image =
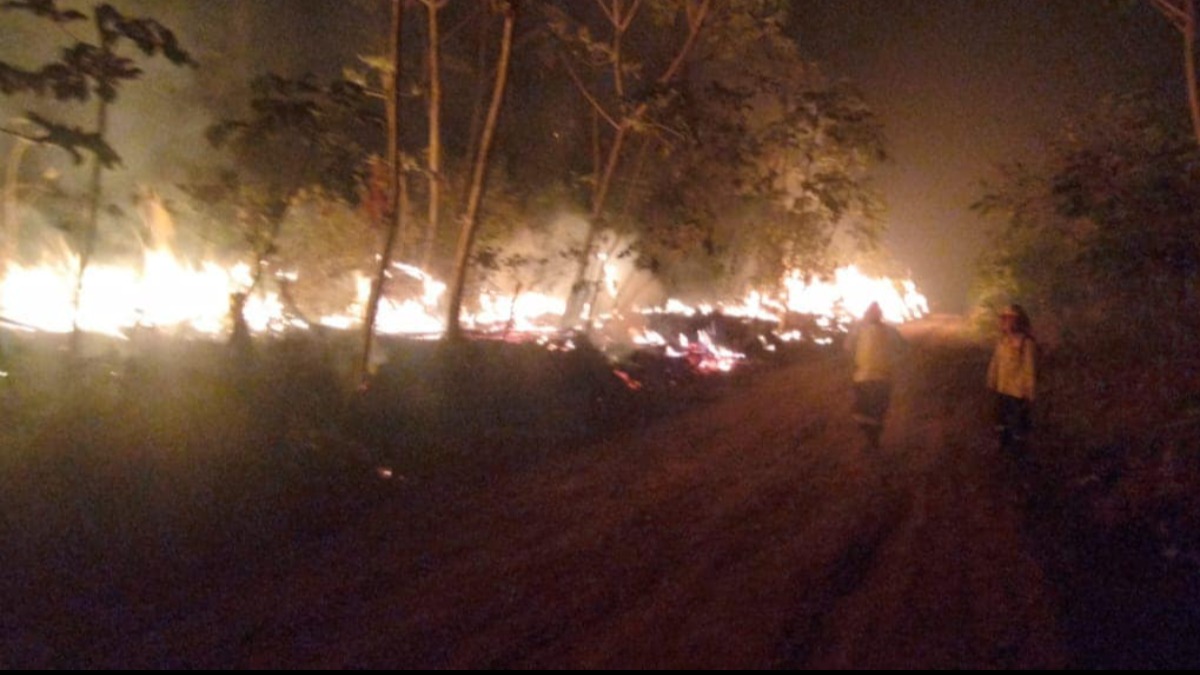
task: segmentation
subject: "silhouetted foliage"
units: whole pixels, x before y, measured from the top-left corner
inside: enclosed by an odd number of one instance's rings
[[[1093,326],[1111,316],[1141,317],[1148,320],[1177,319],[1194,313],[1200,266],[1200,152],[1178,112],[1149,97],[1129,96],[1106,103],[1091,119],[1074,126],[1048,146],[1043,166],[1012,166],[973,208],[1002,220],[991,247],[983,257],[981,291],[985,304],[997,304],[1012,296],[1075,327]]]
[[[94,8],[92,18],[99,40],[98,44],[78,41],[62,49],[58,60],[32,69],[23,68],[0,59],[0,94],[11,95],[24,93],[63,101],[88,102],[94,96],[107,103],[115,101],[121,84],[140,78],[143,72],[132,59],[115,52],[122,41],[130,41],[145,57],[162,56],[177,65],[196,65],[189,54],[181,47],[172,31],[153,19],[126,17],[111,5],[103,2]],[[82,161],[81,151],[92,152],[105,168],[114,168],[121,160],[100,132],[89,132],[30,113],[26,117],[40,130],[30,135],[5,128],[0,131],[64,149],[78,162]],[[59,9],[55,0],[30,0],[0,2],[0,14],[9,11],[23,11],[56,24],[85,21],[90,17],[77,11]]]
[[[319,184],[350,201],[357,201],[368,170],[367,157],[371,150],[380,147],[384,121],[382,113],[361,85],[341,79],[324,85],[310,76],[292,79],[266,73],[251,82],[250,114],[243,118],[221,120],[207,129],[206,137],[214,147],[233,149],[238,172],[247,174],[250,180],[277,185],[284,192]]]

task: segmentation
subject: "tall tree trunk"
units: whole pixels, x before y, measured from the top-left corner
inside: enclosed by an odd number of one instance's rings
[[[428,22],[428,70],[429,82],[428,115],[429,129],[428,152],[428,172],[429,188],[428,219],[421,261],[422,268],[429,270],[440,224],[440,210],[442,177],[442,154],[440,124],[441,101],[442,97],[440,69],[440,42],[439,13],[443,0],[423,0],[427,8]]]
[[[589,273],[595,253],[595,240],[601,230],[601,218],[603,214],[612,180],[622,154],[629,131],[629,126],[623,123],[617,130],[611,143],[602,172],[597,178],[595,185],[587,229],[583,244],[576,260],[576,273],[571,286],[564,318],[564,325],[572,323],[579,319],[592,293],[593,282]]]
[[[493,0],[493,6],[504,14],[503,29],[495,83],[489,108],[473,169],[471,187],[456,251],[454,272],[450,290],[446,337],[449,342],[461,339],[460,313],[469,260],[478,227],[478,213],[484,189],[488,158],[504,97],[508,74],[517,8],[515,0]]]
[[[5,239],[0,251],[0,275],[16,257],[21,233],[20,223],[18,219],[17,209],[19,202],[19,166],[25,152],[33,143],[23,138],[16,138],[12,149],[9,154],[6,172],[2,211],[0,209],[0,233]]]
[[[487,107],[488,93],[487,48],[491,22],[486,14],[479,21],[479,28],[477,36],[476,57],[476,71],[477,75],[473,97],[472,113],[468,136],[468,148],[463,156],[471,158],[476,156]],[[471,184],[467,183],[462,186],[461,203],[465,205],[469,198]]]
[[[392,0],[392,14],[390,44],[391,75],[386,87],[385,100],[388,134],[389,197],[388,226],[375,277],[372,284],[365,315],[363,329],[363,344],[358,367],[359,387],[367,386],[371,373],[371,357],[378,309],[397,242],[402,229],[407,197],[407,183],[402,173],[400,157],[400,117],[399,112],[402,56],[403,0]]]
[[[1196,25],[1197,15],[1195,0],[1148,0],[1182,35],[1184,66],[1188,97],[1189,111],[1195,138],[1200,144],[1200,85],[1197,81],[1196,45],[1197,29]]]
[[[87,213],[83,224],[84,228],[81,236],[77,274],[73,298],[73,318],[72,333],[69,345],[70,355],[77,356],[80,345],[81,329],[79,324],[84,278],[97,244],[99,217],[102,195],[103,165],[98,157],[93,157],[89,184]],[[108,123],[108,102],[99,98],[97,113],[96,131],[101,138],[106,134]]]
[[[641,146],[638,150],[632,171],[627,181],[627,186],[624,192],[619,218],[623,220],[628,217],[629,212],[634,196],[634,192],[645,167],[645,161],[653,141],[652,137],[643,136]],[[590,325],[594,317],[604,276],[603,263],[601,263],[601,268],[598,272],[599,276],[596,281],[590,284],[590,292],[588,296],[587,311],[583,317],[586,324]],[[619,242],[614,238],[608,251],[603,252],[603,260],[611,259],[619,246]]]
[[[1196,45],[1196,8],[1194,0],[1187,0],[1185,7],[1186,18],[1183,32],[1185,73],[1187,84],[1189,107],[1194,134],[1198,143],[1200,143],[1200,84],[1197,80]]]

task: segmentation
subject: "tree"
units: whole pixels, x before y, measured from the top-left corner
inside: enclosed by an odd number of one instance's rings
[[[586,20],[561,9],[551,9],[549,26],[563,44],[562,64],[591,108],[597,128],[593,138],[593,169],[588,229],[578,255],[575,276],[564,319],[568,324],[577,320],[594,282],[589,281],[596,238],[599,232],[616,172],[630,136],[645,128],[647,114],[681,72],[712,9],[711,0],[685,0],[681,3],[604,0],[597,3],[609,34],[607,41],[594,39]],[[682,21],[681,36],[673,53],[649,84],[640,75],[648,66],[632,56],[626,38],[644,8],[649,19],[660,26],[672,26],[678,19]],[[578,64],[598,69],[600,77],[593,85],[585,82]],[[660,42],[650,38],[640,44],[653,50]],[[602,120],[612,137],[605,140],[599,126]],[[636,79],[637,91],[632,90]]]
[[[258,290],[278,251],[278,242],[286,215],[299,198],[317,188],[333,198],[357,205],[363,197],[363,186],[368,183],[369,148],[376,146],[383,123],[369,91],[358,83],[341,79],[325,86],[308,77],[294,80],[270,74],[256,78],[252,83],[251,115],[244,119],[225,119],[211,126],[206,135],[215,147],[232,149],[237,168],[223,170],[216,178],[187,188],[204,202],[231,206],[236,214],[236,227],[253,256],[252,280],[247,292]],[[233,306],[233,320],[238,326],[240,306]]]
[[[999,294],[1012,291],[1029,304],[1077,328],[1111,324],[1111,316],[1124,316],[1123,325],[1176,325],[1195,314],[1200,266],[1200,178],[1195,170],[1200,152],[1183,119],[1151,96],[1127,96],[1104,103],[1091,118],[1070,127],[1046,149],[1046,166],[1010,168],[974,207],[982,213],[999,218],[1001,225],[982,265],[997,303],[1008,301]]]
[[[141,77],[142,71],[131,58],[121,55],[118,50],[128,41],[146,57],[162,56],[175,65],[196,65],[189,54],[179,45],[174,33],[153,19],[127,17],[108,3],[94,6],[90,19],[96,31],[97,43],[78,40],[62,50],[58,60],[34,69],[27,69],[0,60],[0,94],[28,93],[40,97],[51,96],[59,101],[96,102],[94,130],[89,131],[58,122],[30,112],[25,118],[39,130],[28,135],[8,128],[2,131],[39,143],[57,146],[70,153],[77,163],[83,162],[82,150],[92,155],[87,214],[77,234],[79,260],[74,298],[75,318],[72,345],[77,344],[79,331],[78,318],[84,275],[96,248],[102,193],[102,171],[117,167],[121,159],[106,140],[110,108],[123,84]],[[0,12],[23,11],[62,27],[90,18],[79,11],[59,9],[55,0],[8,0],[0,4]]]
[[[503,27],[496,73],[491,100],[481,136],[473,168],[469,193],[456,252],[448,302],[446,339],[450,341],[461,339],[460,317],[464,288],[471,254],[478,231],[480,206],[484,192],[489,156],[505,94],[517,13],[517,2],[513,0],[491,0],[491,8],[503,16]]]
[[[397,243],[403,230],[405,213],[407,209],[407,179],[402,168],[400,113],[400,95],[402,79],[402,46],[404,9],[402,0],[392,0],[391,6],[390,51],[390,74],[385,80],[384,95],[387,119],[388,148],[387,169],[388,199],[387,230],[365,312],[363,331],[363,343],[358,369],[360,386],[366,386],[369,375],[375,328],[379,304],[382,296]]]
[[[1162,14],[1181,34],[1183,47],[1183,60],[1193,134],[1197,142],[1200,143],[1200,83],[1197,79],[1196,49],[1197,15],[1195,0],[1148,0],[1152,6]]]
[[[122,81],[136,79],[141,73],[127,60],[116,62],[114,56],[91,44],[80,41],[63,51],[59,60],[33,69],[26,69],[7,61],[0,61],[0,93],[11,95],[26,93],[39,97],[50,96],[59,101],[75,101],[84,103],[102,91],[110,98],[115,96],[117,85]],[[99,132],[91,132],[45,118],[35,113],[28,113],[26,119],[38,130],[22,131],[10,128],[0,128],[0,132],[37,143],[56,146],[68,152],[77,163],[82,163],[85,151],[100,159],[104,165],[111,168],[119,164],[120,158]],[[0,12],[26,12],[60,26],[89,19],[86,15],[74,10],[59,10],[53,0],[20,2],[10,0],[0,4]],[[96,85],[89,84],[89,78],[96,78]]]
[[[428,168],[428,207],[427,226],[421,259],[421,267],[429,269],[432,258],[434,245],[440,224],[440,213],[442,186],[445,180],[442,163],[441,121],[442,99],[441,58],[441,36],[439,15],[448,0],[421,0],[427,11],[427,42],[426,55],[428,66]]]
[[[868,169],[883,157],[881,128],[860,96],[847,87],[827,84],[800,56],[794,41],[783,32],[787,3],[750,0],[726,2],[602,2],[592,17],[578,5],[552,11],[549,25],[559,43],[561,66],[589,107],[593,121],[589,229],[577,256],[574,290],[565,320],[575,322],[584,306],[596,307],[596,243],[600,231],[616,232],[615,240],[633,244],[641,263],[659,274],[689,266],[707,276],[749,262],[757,263],[760,276],[778,283],[781,268],[814,268],[824,259],[835,231],[848,227],[869,245],[878,234],[879,202],[868,183]]]
[[[638,248],[645,263],[658,267],[661,260],[654,250],[670,252],[680,226],[697,234],[684,237],[684,243],[700,240],[704,250],[683,251],[686,260],[695,261],[699,252],[737,270],[753,270],[752,281],[758,286],[777,284],[786,272],[823,273],[831,269],[830,250],[839,232],[847,231],[859,248],[873,248],[880,231],[881,202],[870,181],[872,168],[885,159],[883,129],[861,96],[846,84],[830,84],[814,66],[803,61],[793,41],[775,31],[759,31],[759,38],[737,50],[737,60],[709,60],[696,66],[676,101],[661,114],[664,124],[680,131],[680,139],[663,138],[657,145],[667,151],[665,165],[648,174],[670,176],[659,187],[651,203],[671,205],[673,213],[639,234]]]
[[[19,167],[23,156],[33,142],[23,138],[19,138],[9,154],[6,165],[5,183],[2,206],[0,206],[0,235],[4,235],[4,243],[0,251],[0,271],[15,257],[19,232],[19,224],[17,218],[17,208],[19,200]]]

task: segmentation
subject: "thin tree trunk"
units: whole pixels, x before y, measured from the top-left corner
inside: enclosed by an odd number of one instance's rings
[[[0,274],[15,259],[20,238],[21,230],[17,212],[19,200],[19,166],[25,152],[33,144],[29,141],[21,138],[16,138],[14,147],[10,150],[6,172],[6,178],[0,224],[0,233],[4,238],[2,253],[3,257],[0,261]]]
[[[593,175],[598,177],[601,173],[602,151],[600,125],[600,115],[599,111],[593,110],[592,121],[592,157]]]
[[[73,321],[72,334],[69,345],[71,356],[77,356],[81,335],[79,322],[82,299],[84,277],[88,266],[95,251],[97,241],[100,206],[102,195],[102,177],[103,167],[99,157],[94,157],[92,163],[88,196],[88,207],[80,247],[77,275],[73,298]],[[98,103],[96,129],[101,138],[106,134],[108,122],[108,103],[101,98]]]
[[[504,97],[509,67],[516,14],[515,2],[510,0],[495,3],[504,15],[503,31],[495,83],[487,118],[482,134],[472,176],[471,188],[456,252],[454,274],[451,286],[447,319],[446,339],[451,342],[461,339],[460,313],[469,259],[478,227],[478,213],[484,189],[488,158]]]
[[[604,168],[593,194],[593,202],[583,246],[577,260],[577,273],[571,287],[571,295],[566,314],[572,322],[583,313],[586,305],[588,307],[587,316],[591,315],[589,298],[593,298],[596,281],[589,281],[588,271],[591,267],[596,238],[601,230],[600,221],[607,199],[608,193],[628,135],[628,125],[623,124],[618,129],[612,142]]]
[[[626,184],[621,208],[620,219],[628,217],[633,195],[645,166],[645,161],[650,147],[653,141],[652,137],[643,137],[642,146],[638,149],[632,173]],[[589,325],[594,317],[603,278],[603,265],[601,265],[600,276],[597,281],[591,284],[591,291],[584,320]],[[619,241],[614,239],[610,248],[606,253],[605,260],[611,259],[619,246]]]
[[[429,194],[427,227],[421,261],[422,268],[428,270],[432,260],[434,248],[440,226],[440,211],[442,172],[442,156],[440,124],[441,99],[439,11],[441,7],[441,0],[425,0],[428,16],[428,43],[429,83],[428,118],[429,122],[428,163]]]
[[[569,293],[566,309],[563,318],[563,325],[568,326],[578,319],[591,293],[591,283],[588,275],[596,237],[599,231],[600,219],[604,211],[612,180],[633,121],[643,117],[649,104],[642,102],[618,124],[602,174],[597,177],[584,244],[576,260],[576,271]],[[686,5],[688,36],[670,64],[657,79],[658,85],[665,85],[671,82],[682,68],[687,56],[692,49],[710,9],[711,0],[700,0],[696,5]],[[614,53],[619,54],[620,37],[628,27],[628,21],[632,19],[632,10],[623,17],[619,13],[619,5],[614,5],[616,13],[610,16],[614,24]]]
[[[366,386],[371,375],[371,355],[373,350],[375,327],[379,305],[404,219],[407,183],[402,175],[400,159],[400,118],[399,114],[401,73],[401,42],[403,26],[403,0],[392,0],[391,51],[392,73],[386,89],[385,101],[388,130],[389,199],[388,226],[375,277],[372,284],[365,315],[363,330],[363,345],[358,368],[359,387]]]
[[[1184,65],[1188,96],[1189,110],[1195,138],[1200,144],[1200,85],[1197,81],[1196,46],[1196,23],[1197,17],[1195,0],[1149,0],[1152,6],[1160,12],[1182,35],[1184,52]]]
[[[1196,10],[1194,0],[1188,0],[1185,5],[1186,18],[1183,33],[1185,74],[1187,81],[1187,87],[1190,113],[1194,134],[1198,143],[1200,143],[1200,85],[1197,81],[1196,46]]]
[[[469,146],[464,156],[470,158],[476,155],[486,112],[486,106],[488,95],[487,54],[487,41],[490,25],[489,18],[486,14],[480,18],[477,39],[477,75],[468,140]],[[460,202],[465,205],[469,199],[470,185],[464,184]]]

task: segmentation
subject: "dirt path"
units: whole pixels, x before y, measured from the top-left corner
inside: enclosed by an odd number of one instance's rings
[[[980,415],[977,353],[917,344],[897,394],[881,454],[864,454],[846,413],[849,404],[844,365],[830,358],[767,373],[681,416],[626,432],[595,447],[547,454],[555,459],[460,490],[403,484],[359,527],[331,538],[316,553],[280,565],[272,575],[213,590],[203,604],[163,620],[134,641],[98,646],[113,663],[226,667],[582,668],[961,667],[1053,668],[1067,665],[1051,596],[1021,533],[1021,508],[1003,459],[992,455]]]

